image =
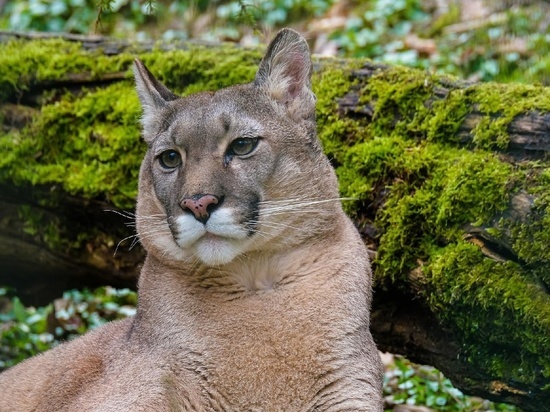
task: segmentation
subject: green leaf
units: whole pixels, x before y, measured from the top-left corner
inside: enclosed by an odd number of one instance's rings
[[[17,296],[13,300],[13,313],[16,320],[20,322],[24,322],[26,321],[28,317],[28,313],[26,309]]]
[[[435,399],[435,404],[439,406],[445,406],[447,403],[447,399],[441,396],[440,396]]]

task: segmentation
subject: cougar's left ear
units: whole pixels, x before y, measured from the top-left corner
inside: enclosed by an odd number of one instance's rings
[[[157,118],[160,110],[165,107],[168,102],[179,98],[165,86],[155,78],[147,68],[139,59],[135,59],[134,64],[134,75],[137,91],[143,112],[141,121],[144,131],[144,138],[148,141],[149,131],[153,126]]]
[[[300,34],[290,29],[281,29],[269,45],[266,54],[262,60],[255,78],[254,84],[261,87],[265,87],[272,98],[286,106],[290,115],[302,118],[311,118],[315,111],[315,96],[311,89],[311,80],[312,66],[308,44]]]

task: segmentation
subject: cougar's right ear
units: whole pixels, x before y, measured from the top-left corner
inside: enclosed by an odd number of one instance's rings
[[[166,106],[167,102],[178,99],[178,96],[173,93],[165,86],[155,78],[147,68],[139,59],[135,59],[133,69],[137,92],[143,110],[143,114],[141,121],[144,131],[145,138],[147,139],[148,134],[147,132],[154,122],[159,111]]]
[[[268,46],[266,54],[261,62],[254,80],[254,84],[265,89],[274,100],[286,107],[289,114],[301,118],[311,118],[315,111],[315,97],[311,88],[312,65],[309,48],[305,39],[296,31],[289,29],[281,29]]]

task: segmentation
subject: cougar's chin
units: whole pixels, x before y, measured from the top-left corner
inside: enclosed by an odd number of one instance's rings
[[[248,231],[241,225],[236,222],[230,209],[226,209],[222,208],[213,212],[205,224],[198,221],[190,214],[185,214],[178,217],[174,220],[174,239],[179,247],[189,252],[189,254],[197,257],[206,264],[215,266],[225,264],[230,262],[246,250],[249,239]]]
[[[217,266],[229,263],[242,253],[245,248],[243,242],[237,240],[222,238],[215,235],[207,234],[197,242],[194,248],[196,251],[196,255],[201,261],[210,266]]]

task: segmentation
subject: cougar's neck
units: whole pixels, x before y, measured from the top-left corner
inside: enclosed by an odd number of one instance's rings
[[[152,339],[156,336],[176,336],[198,319],[215,308],[215,313],[224,316],[223,306],[234,307],[239,301],[244,302],[251,299],[261,303],[263,299],[258,299],[262,294],[279,293],[288,296],[295,290],[306,288],[338,272],[347,259],[338,257],[338,250],[345,250],[341,241],[346,235],[344,230],[323,239],[281,252],[272,253],[256,252],[240,256],[228,264],[218,268],[210,267],[198,262],[182,263],[167,262],[153,254],[148,256],[142,270],[139,282],[139,297],[138,312],[135,320],[137,329],[141,330],[141,335]]]

